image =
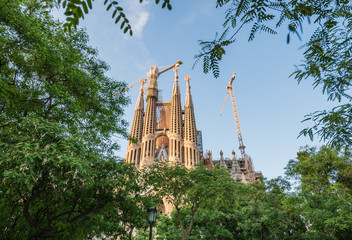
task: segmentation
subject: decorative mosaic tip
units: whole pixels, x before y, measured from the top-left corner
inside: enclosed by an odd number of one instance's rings
[[[175,77],[174,78],[176,82],[178,78],[178,73],[177,73],[179,70],[179,68],[177,64],[173,69],[175,72]]]
[[[190,87],[189,80],[190,82],[191,78],[188,74],[185,78],[186,82],[187,80],[187,85],[186,86],[188,90]]]

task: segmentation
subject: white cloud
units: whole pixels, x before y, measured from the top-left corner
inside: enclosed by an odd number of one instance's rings
[[[146,0],[141,3],[139,3],[139,1],[126,0],[128,1],[122,1],[121,4],[125,9],[127,18],[129,19],[133,31],[133,35],[138,38],[142,38],[143,34],[143,30],[147,23],[149,19],[150,14],[146,9],[146,5],[150,4]]]
[[[140,12],[138,18],[136,18],[133,22],[131,17],[131,24],[134,28],[135,35],[138,37],[141,37],[144,27],[146,24],[149,18],[149,12],[144,11]]]

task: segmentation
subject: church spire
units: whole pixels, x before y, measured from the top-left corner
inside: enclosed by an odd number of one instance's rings
[[[169,142],[169,161],[172,165],[177,162],[182,162],[183,157],[182,154],[182,114],[180,94],[178,79],[178,71],[179,69],[177,65],[174,68],[175,75],[174,76],[174,81],[172,97],[171,103],[170,114],[170,119]]]
[[[130,136],[131,140],[129,140],[126,158],[127,163],[131,163],[135,164],[135,165],[138,169],[140,164],[141,146],[142,137],[143,125],[144,103],[143,95],[144,93],[144,87],[145,79],[141,79],[141,84],[140,93],[136,104],[134,117],[130,133]]]
[[[188,74],[185,78],[187,82],[186,88],[187,90],[186,94],[185,107],[184,133],[184,149],[185,147],[184,153],[185,163],[186,167],[193,167],[197,164],[199,163],[198,141],[197,140],[197,132],[194,113],[192,98],[190,90],[190,86],[189,82],[191,78]]]
[[[157,77],[159,76],[159,72],[157,66],[152,66],[150,69],[150,79],[147,90],[147,103],[143,127],[142,148],[141,163],[141,167],[150,165],[154,163],[155,155],[155,142],[156,120],[156,106],[158,95]]]
[[[185,78],[186,82],[187,80],[186,89],[186,93],[185,108],[187,107],[191,107],[193,110],[193,103],[191,95],[190,88],[191,88],[189,82],[191,78],[188,74]]]
[[[140,110],[144,111],[144,101],[143,97],[144,93],[144,84],[146,81],[146,79],[141,79],[140,83],[141,85],[139,96],[137,100],[136,106],[135,108],[135,112],[136,110]]]
[[[235,152],[233,150],[232,153],[232,161],[231,174],[232,178],[239,182],[240,181],[242,181],[242,183],[245,179],[245,177],[243,173],[240,169],[239,161],[237,160],[235,156]]]

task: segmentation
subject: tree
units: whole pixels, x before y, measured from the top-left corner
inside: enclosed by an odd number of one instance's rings
[[[82,30],[73,30],[69,35],[63,28],[62,23],[53,20],[47,11],[46,2],[31,0],[24,1],[9,1],[0,3],[0,182],[0,206],[1,210],[0,231],[0,239],[41,239],[50,237],[60,239],[68,238],[73,239],[104,234],[115,235],[127,235],[131,227],[140,225],[143,208],[148,199],[140,195],[145,189],[140,184],[140,175],[131,166],[119,163],[119,158],[114,156],[114,152],[118,147],[117,143],[110,138],[116,134],[127,138],[126,123],[122,118],[123,108],[130,100],[123,94],[111,99],[113,93],[125,87],[125,83],[112,80],[105,75],[110,66],[98,58],[97,51],[88,45],[88,35]],[[126,220],[126,214],[132,215],[133,219]]]
[[[98,152],[94,153],[87,150],[85,144],[78,138],[66,135],[66,131],[54,123],[26,118],[17,125],[5,128],[0,133],[0,150],[1,186],[1,207],[3,211],[1,225],[1,234],[3,239],[24,238],[28,239],[32,238],[41,239],[53,237],[60,238],[81,238],[88,235],[99,235],[103,232],[108,234],[107,222],[117,224],[113,229],[115,233],[121,234],[117,227],[123,219],[121,214],[116,213],[117,209],[121,210],[121,203],[129,203],[130,207],[136,207],[140,199],[131,197],[140,193],[143,189],[138,183],[138,174],[133,167],[116,162],[115,158],[101,156]],[[111,212],[116,214],[118,220],[111,221],[104,216]]]
[[[30,1],[26,4],[13,2],[2,7],[0,20],[1,24],[1,31],[0,40],[2,44],[0,66],[1,88],[0,103],[1,109],[0,124],[2,128],[16,123],[17,119],[24,117],[38,116],[66,127],[72,133],[80,133],[87,144],[100,146],[102,151],[114,150],[117,146],[112,145],[110,139],[112,134],[122,135],[127,137],[126,128],[127,123],[122,119],[123,108],[130,100],[122,94],[115,98],[110,98],[114,91],[124,88],[125,83],[115,81],[105,76],[105,72],[110,68],[106,63],[98,59],[97,51],[88,45],[88,36],[81,30],[74,32],[69,36],[62,28],[62,24],[51,19],[45,9]]]
[[[288,27],[287,44],[294,34],[299,40],[303,31],[303,26],[307,23],[316,25],[316,29],[308,42],[303,43],[304,57],[303,61],[292,74],[298,82],[308,78],[313,80],[313,87],[322,87],[322,92],[327,95],[328,101],[347,102],[329,110],[315,112],[306,116],[304,121],[311,120],[314,125],[301,131],[300,135],[309,136],[312,140],[315,135],[329,144],[343,146],[352,143],[352,119],[350,114],[352,107],[350,103],[352,99],[349,91],[352,82],[351,55],[352,7],[350,1],[330,0],[309,0],[303,1],[289,0],[217,0],[217,7],[226,7],[226,14],[223,26],[224,30],[222,34],[216,36],[213,41],[200,41],[201,50],[195,57],[197,62],[203,59],[203,69],[205,73],[212,72],[215,77],[219,77],[220,72],[219,63],[226,52],[225,48],[235,43],[236,36],[241,33],[245,26],[250,26],[251,30],[247,41],[253,41],[258,32],[264,32],[275,35],[278,29],[286,25]]]
[[[209,199],[213,198],[222,194],[226,195],[226,190],[232,188],[235,183],[225,169],[216,168],[210,171],[203,167],[197,167],[194,169],[188,169],[182,166],[177,165],[173,166],[166,164],[159,163],[159,164],[148,169],[149,177],[147,181],[150,182],[156,195],[173,205],[177,214],[178,222],[182,239],[185,239],[191,232],[194,221],[195,215],[201,205]],[[189,214],[189,218],[184,218],[183,212],[187,212]]]
[[[194,223],[187,239],[301,239],[300,237],[305,228],[301,221],[294,222],[294,217],[298,217],[294,212],[290,213],[286,203],[288,200],[287,190],[289,189],[289,183],[281,178],[266,182],[258,182],[250,184],[236,183],[232,180],[232,188],[228,188],[224,191],[208,199],[201,204],[194,217]],[[170,218],[164,217],[159,220],[157,227],[158,239],[181,239],[177,212],[173,211]],[[191,210],[184,208],[180,211],[183,219],[190,222],[191,216]]]
[[[271,180],[246,184],[226,180],[227,188],[218,187],[219,191],[210,195],[200,203],[197,211],[193,211],[185,195],[189,192],[193,193],[201,187],[190,183],[195,176],[184,182],[179,179],[185,179],[192,171],[185,172],[180,168],[181,174],[176,174],[175,170],[162,169],[158,176],[168,176],[172,178],[159,178],[159,186],[165,186],[164,194],[173,202],[177,199],[186,203],[179,206],[179,211],[175,208],[170,217],[166,216],[159,218],[157,226],[158,239],[184,239],[180,223],[187,224],[193,223],[190,232],[186,235],[187,239],[303,239],[347,239],[351,236],[352,214],[351,204],[352,200],[352,173],[351,154],[350,150],[340,151],[325,146],[319,149],[304,147],[297,155],[297,159],[290,161],[286,169],[286,178],[280,177]],[[207,194],[210,186],[214,186],[212,182],[217,178],[207,178],[208,185],[202,183]],[[164,170],[171,171],[165,174]],[[210,175],[211,170],[206,170]],[[174,180],[169,185],[170,179]],[[198,196],[205,196],[199,193]],[[153,176],[158,175],[153,172]]]
[[[308,230],[304,235],[305,239],[348,239],[352,232],[352,211],[351,207],[352,199],[352,191],[351,184],[352,174],[351,151],[339,152],[329,147],[323,146],[318,150],[315,148],[303,148],[297,155],[297,159],[289,161],[286,174],[292,178],[297,180],[299,185],[296,194],[298,201],[296,207],[300,213]]]

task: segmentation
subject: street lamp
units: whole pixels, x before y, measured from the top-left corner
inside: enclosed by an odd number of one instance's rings
[[[150,225],[150,231],[149,240],[152,240],[152,229],[154,222],[155,224],[157,210],[156,207],[151,207],[147,209],[147,211],[149,214],[148,221]]]

